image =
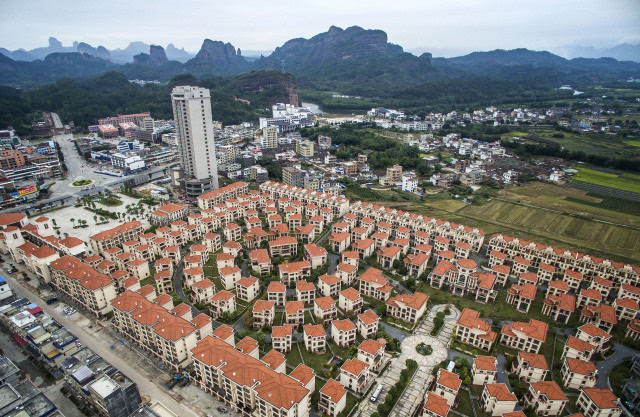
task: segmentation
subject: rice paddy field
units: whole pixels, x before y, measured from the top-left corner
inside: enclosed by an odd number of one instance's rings
[[[502,139],[510,140],[514,137],[529,138],[530,136],[552,141],[571,151],[581,151],[588,154],[603,155],[610,157],[624,158],[629,159],[637,159],[640,163],[640,140],[636,137],[623,138],[617,135],[610,135],[603,133],[585,133],[560,131],[552,127],[543,127],[535,126],[526,132],[520,131],[512,131],[501,135]],[[554,134],[559,134],[563,137],[554,137]]]
[[[524,186],[503,189],[490,201],[482,205],[472,205],[456,200],[442,200],[431,202],[379,202],[384,205],[392,206],[438,218],[481,228],[485,231],[488,240],[493,233],[501,233],[558,247],[595,255],[615,260],[640,264],[640,205],[627,201],[598,196],[566,186],[564,187],[534,182]]]
[[[577,168],[579,172],[574,176],[573,181],[584,182],[634,192],[640,193],[640,175],[634,174],[622,174],[620,175],[581,167]]]

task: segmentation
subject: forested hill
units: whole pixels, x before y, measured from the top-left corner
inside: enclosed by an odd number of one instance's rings
[[[0,85],[27,87],[37,86],[64,78],[91,78],[109,71],[123,72],[129,79],[151,79],[167,82],[177,75],[192,74],[201,79],[222,76],[231,76],[258,70],[283,70],[293,74],[305,83],[316,88],[357,94],[379,89],[383,92],[450,79],[471,79],[481,77],[506,78],[515,77],[518,81],[536,78],[538,84],[614,81],[631,77],[640,77],[640,63],[627,61],[622,62],[609,58],[590,59],[580,58],[568,60],[548,52],[522,49],[475,52],[461,57],[433,59],[428,52],[418,57],[404,51],[402,47],[388,42],[387,34],[381,30],[368,30],[355,26],[344,29],[332,26],[329,30],[307,39],[298,38],[287,41],[270,55],[251,62],[244,58],[239,48],[227,43],[205,39],[197,55],[183,63],[170,60],[161,46],[151,45],[148,52],[136,54],[133,64],[117,65],[106,59],[108,55],[101,54],[87,45],[76,52],[57,52],[46,56],[43,60],[15,61],[4,55],[0,55]],[[545,72],[549,75],[547,83],[539,83]]]
[[[293,93],[297,98],[297,84],[294,75],[272,71],[260,71],[242,75],[236,78],[211,78],[199,80],[191,75],[178,75],[166,85],[149,84],[142,86],[129,82],[123,74],[118,72],[109,72],[90,80],[61,80],[40,88],[28,90],[20,90],[10,87],[0,87],[0,126],[4,128],[9,125],[17,129],[20,134],[29,134],[30,124],[38,115],[39,110],[55,111],[65,121],[73,120],[78,127],[85,128],[89,125],[97,123],[98,118],[117,114],[150,111],[154,118],[172,119],[170,92],[175,85],[199,85],[211,89],[212,112],[215,120],[219,120],[225,124],[235,124],[245,121],[257,121],[258,117],[271,113],[264,110],[277,102],[287,102]],[[237,101],[236,97],[251,101]]]

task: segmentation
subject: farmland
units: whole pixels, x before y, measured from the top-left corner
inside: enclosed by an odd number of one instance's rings
[[[579,167],[578,170],[579,171],[573,179],[574,181],[585,182],[619,189],[634,192],[640,193],[640,181],[637,175],[629,174],[621,174],[621,175]]]
[[[618,211],[608,203],[603,203],[603,199],[569,187],[562,187],[534,182],[525,186],[503,189],[490,201],[482,205],[469,205],[457,200],[442,200],[431,202],[379,202],[383,205],[391,206],[483,229],[488,237],[494,233],[502,233],[541,243],[592,254],[626,262],[640,263],[640,212],[631,204],[625,207],[625,212]]]
[[[532,127],[530,131],[524,136],[521,131],[512,131],[501,135],[502,139],[510,140],[515,136],[527,138],[534,137],[552,141],[565,148],[570,151],[581,151],[587,154],[604,155],[610,157],[633,159],[640,159],[640,142],[635,138],[631,138],[625,139],[621,137],[599,133],[589,133],[583,134],[576,132],[570,132],[558,130],[553,127]]]

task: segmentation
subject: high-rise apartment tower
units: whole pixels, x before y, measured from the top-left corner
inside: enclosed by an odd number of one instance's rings
[[[219,188],[213,126],[210,97],[210,91],[204,88],[192,86],[176,86],[172,91],[171,95],[181,167],[184,172],[185,187],[188,195],[193,197],[212,190]]]

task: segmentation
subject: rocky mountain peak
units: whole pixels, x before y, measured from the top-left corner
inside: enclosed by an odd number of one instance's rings
[[[49,47],[56,48],[62,48],[62,43],[59,41],[54,37],[49,37],[48,41]]]

